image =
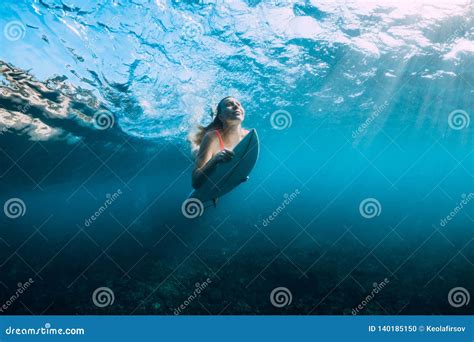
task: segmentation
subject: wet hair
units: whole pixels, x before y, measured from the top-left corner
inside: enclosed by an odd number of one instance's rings
[[[211,110],[211,116],[214,116],[213,121],[209,125],[205,126],[198,126],[197,132],[193,133],[190,138],[192,145],[193,151],[197,152],[201,144],[203,139],[207,132],[218,129],[223,129],[223,123],[219,116],[221,112],[221,106],[226,99],[232,98],[232,96],[227,96],[220,100],[215,110]]]

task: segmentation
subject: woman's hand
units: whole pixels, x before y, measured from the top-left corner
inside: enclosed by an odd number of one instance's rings
[[[233,151],[228,149],[224,149],[213,156],[213,163],[218,164],[216,163],[226,162],[230,161],[234,156],[234,152]]]

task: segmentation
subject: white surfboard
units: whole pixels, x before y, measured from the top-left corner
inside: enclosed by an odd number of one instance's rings
[[[233,150],[235,156],[228,162],[219,163],[209,175],[201,186],[190,194],[189,198],[196,198],[203,202],[214,200],[229,192],[243,182],[247,180],[249,175],[256,163],[259,153],[259,140],[256,130],[252,129],[239,143]]]

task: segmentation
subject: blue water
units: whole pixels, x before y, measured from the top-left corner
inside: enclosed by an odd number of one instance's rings
[[[0,303],[13,295],[18,284],[34,278],[34,284],[4,312],[33,314],[173,314],[208,277],[211,284],[183,308],[182,314],[349,314],[386,278],[388,283],[358,314],[472,314],[472,305],[450,306],[449,291],[459,286],[474,294],[473,202],[474,7],[470,1],[422,2],[380,1],[378,5],[360,1],[337,2],[289,1],[39,1],[7,1],[0,11],[1,41],[0,169],[1,203],[20,198],[20,216],[6,210],[0,217]],[[210,122],[209,111],[227,94],[239,98],[247,113],[244,127],[257,129],[261,142],[261,155],[249,181],[220,199],[216,208],[205,206],[194,219],[181,207],[190,191],[193,157],[187,135],[198,125]],[[270,295],[276,287],[287,287],[293,300],[282,308],[271,304]],[[101,308],[91,298],[98,287],[107,287],[114,292],[114,303]],[[97,122],[98,113],[105,121]]]

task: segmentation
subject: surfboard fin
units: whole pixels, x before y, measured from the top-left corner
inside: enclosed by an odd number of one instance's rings
[[[214,208],[216,208],[218,200],[218,198],[214,198],[212,201],[214,206]]]

